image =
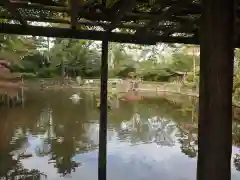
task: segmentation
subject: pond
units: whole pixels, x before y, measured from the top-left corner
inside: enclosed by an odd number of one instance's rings
[[[30,91],[26,92],[26,101],[23,107],[5,108],[1,108],[0,127],[0,179],[14,179],[13,177],[24,179],[44,179],[53,180],[70,179],[75,180],[82,179],[97,180],[99,116],[99,110],[96,106],[96,98],[94,93],[90,92],[80,92],[80,101],[68,99],[75,93],[74,90],[64,90],[54,91],[49,90],[47,91]],[[196,178],[197,144],[196,100],[188,98],[177,102],[173,101],[174,98],[159,97],[154,99],[143,99],[139,101],[131,101],[115,99],[108,114],[108,135],[107,174],[108,180],[121,180],[127,177],[128,180],[164,179],[165,180],[192,180]],[[240,178],[240,124],[237,119],[233,124],[233,144],[232,167],[232,179],[236,180]]]

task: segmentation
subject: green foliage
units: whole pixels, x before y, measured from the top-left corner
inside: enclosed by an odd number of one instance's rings
[[[14,63],[19,63],[19,60],[26,56],[31,55],[37,52],[37,49],[43,47],[42,40],[42,39],[35,38],[22,36],[12,35],[0,35],[0,51],[1,57],[2,59],[6,59],[11,62]]]
[[[154,60],[150,59],[145,61],[139,62],[138,66],[137,71],[138,74],[143,77],[143,80],[152,81],[169,81],[174,73],[175,72],[171,70],[170,67],[171,64],[168,64],[163,62],[159,63]]]
[[[53,78],[55,75],[56,77],[56,75],[52,69],[50,68],[42,68],[42,70],[41,68],[37,74],[38,77],[43,78]]]
[[[110,71],[113,76],[123,77],[127,77],[127,76],[129,72],[134,72],[135,70],[135,66],[134,68],[135,63],[132,56],[126,52],[125,47],[122,45],[121,45],[113,43],[109,45],[111,50],[109,53],[109,67]]]
[[[120,77],[124,77],[125,78],[129,77],[129,73],[137,71],[136,70],[134,67],[130,66],[127,67],[125,67],[118,71],[116,75],[116,76]]]
[[[235,61],[234,65],[235,69],[234,73],[233,88],[233,99],[239,101],[240,99],[240,74],[239,67],[240,57],[240,53],[239,49],[236,49],[235,52]]]
[[[65,68],[69,71],[75,71],[77,75],[86,76],[99,76],[100,68],[100,54],[96,49],[92,49],[90,48],[91,44],[87,41],[70,40],[62,39],[57,39],[55,42],[54,46],[50,49],[50,51],[45,54],[49,59],[51,63],[50,67],[53,69],[57,67],[59,67],[63,64]]]
[[[194,61],[193,56],[192,56],[179,52],[172,54],[172,60],[171,69],[175,71],[190,72],[193,70],[193,65]],[[199,58],[196,58],[195,61],[196,61],[196,65],[199,65]]]
[[[100,45],[92,41],[65,39],[56,38],[53,42],[53,46],[49,48],[49,39],[36,37],[11,36],[1,35],[0,38],[0,49],[1,55],[12,62],[12,71],[26,73],[24,76],[29,77],[53,77],[62,75],[88,77],[100,77],[101,56]],[[199,65],[199,58],[192,59],[194,58],[179,50],[173,53],[171,59],[165,59],[161,52],[166,48],[171,46],[165,44],[156,47],[152,46],[133,46],[113,43],[109,43],[109,77],[128,77],[129,73],[134,72],[137,76],[141,77],[145,80],[160,81],[170,81],[175,80],[175,75],[181,72],[193,72],[193,63],[197,66]],[[133,55],[136,57],[134,53],[129,53],[130,50],[140,51],[140,60],[135,61]],[[197,81],[188,73],[187,81],[190,83]]]
[[[187,81],[192,82],[194,81],[194,74],[192,73],[188,73],[186,79]]]
[[[35,78],[38,76],[34,73],[30,73],[24,72],[22,73],[21,73],[23,77],[23,78],[28,79]]]

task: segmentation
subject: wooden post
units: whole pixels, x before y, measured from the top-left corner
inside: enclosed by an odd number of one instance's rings
[[[99,140],[99,145],[98,164],[98,180],[106,180],[106,171],[107,151],[107,116],[108,106],[107,102],[108,80],[108,35],[106,34],[105,38],[102,42],[102,48],[101,67],[101,83],[100,102],[100,121]]]
[[[234,6],[234,0],[202,0],[202,17],[200,47],[201,52],[200,63],[200,87],[199,118],[198,159],[197,180],[231,180],[231,162],[230,164],[232,145],[232,97],[233,75],[233,68],[234,50],[233,46]]]

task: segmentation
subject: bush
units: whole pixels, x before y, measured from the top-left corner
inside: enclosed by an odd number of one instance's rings
[[[40,69],[40,70],[37,74],[38,77],[43,78],[51,78],[56,76],[56,75],[52,69],[48,68],[43,68],[45,69]]]
[[[236,90],[234,89],[240,88],[240,77],[238,74],[234,79],[233,89]]]
[[[233,98],[238,101],[239,101],[240,97],[240,88],[236,88],[233,94]]]
[[[193,89],[197,88],[198,83],[195,81],[193,82],[188,82],[184,84],[186,87]]]
[[[129,77],[129,74],[132,73],[135,75],[136,75],[136,71],[134,67],[128,66],[130,67],[121,68],[123,69],[119,70],[119,72],[115,72],[115,75],[118,77]]]
[[[26,79],[36,78],[37,76],[37,75],[33,73],[29,73],[25,72],[20,74],[22,75],[22,77]]]
[[[186,79],[188,82],[193,82],[194,81],[194,77],[193,73],[188,73]]]

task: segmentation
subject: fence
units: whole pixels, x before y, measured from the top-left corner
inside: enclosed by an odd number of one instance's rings
[[[138,91],[145,92],[166,92],[182,94],[193,96],[198,96],[198,88],[194,89],[183,85],[178,83],[169,83],[161,82],[147,81],[143,81],[139,83],[138,82],[138,87],[134,90]],[[92,89],[100,87],[100,79],[84,79],[85,82],[89,82],[80,87],[76,80],[68,79],[63,80],[62,78],[47,78],[45,79],[36,79],[28,80],[27,83],[30,88],[38,88],[42,86],[40,85],[47,87],[55,87],[53,86],[62,87],[68,87],[77,88]],[[116,88],[118,92],[127,92],[132,89],[131,88],[131,80],[112,79],[108,79],[108,87],[111,88]]]

